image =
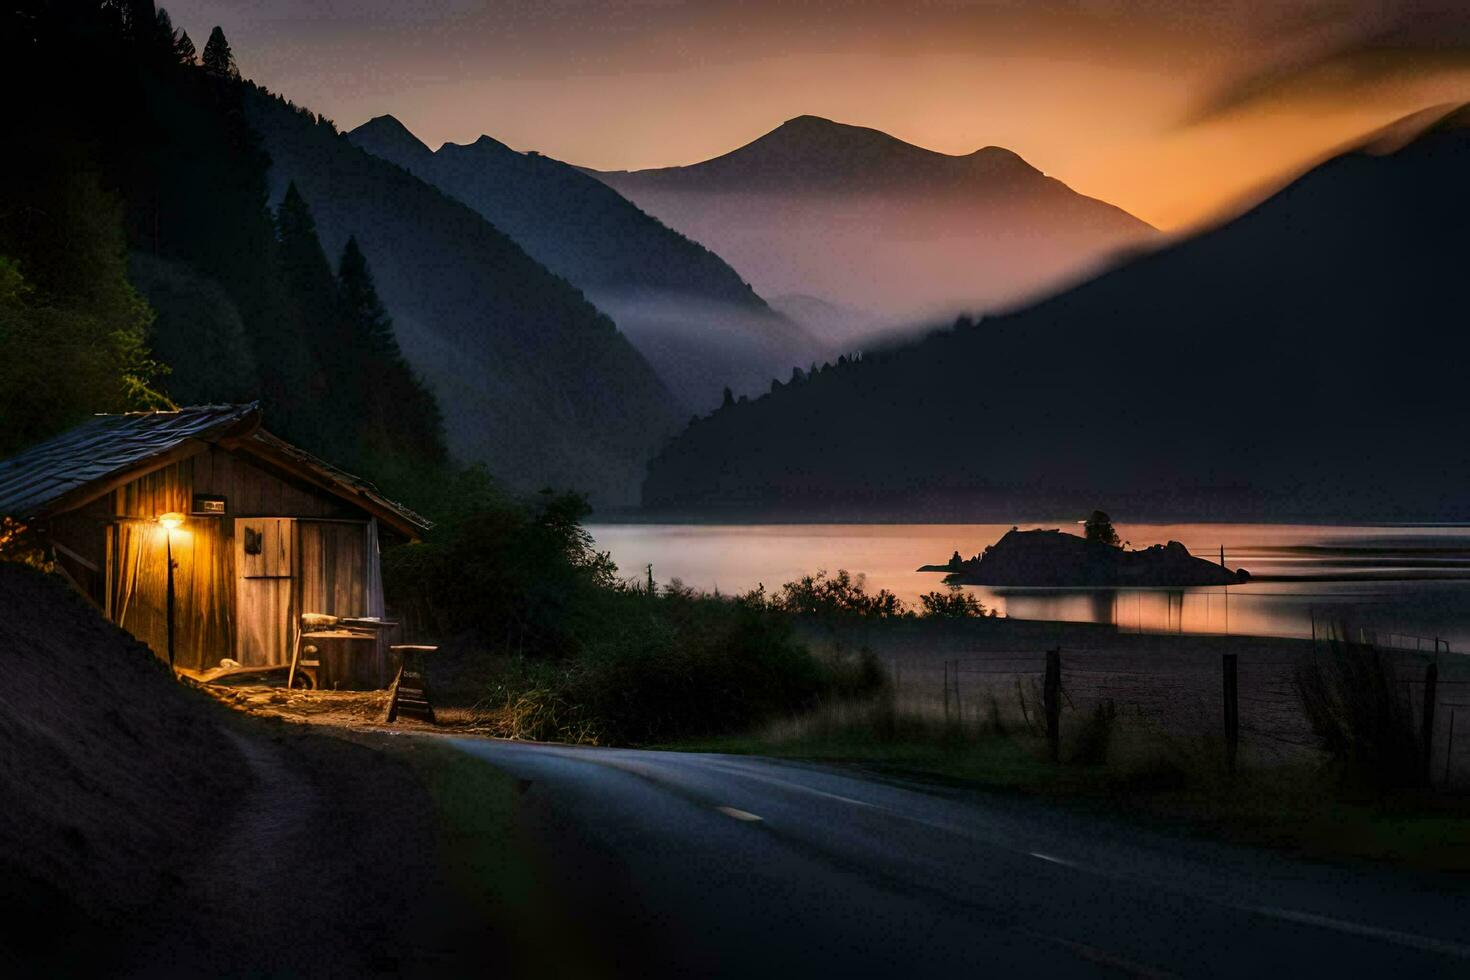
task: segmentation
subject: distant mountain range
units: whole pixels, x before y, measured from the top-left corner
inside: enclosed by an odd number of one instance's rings
[[[668,511],[962,519],[1080,511],[1092,507],[1163,518],[1470,519],[1470,456],[1460,448],[1470,411],[1462,393],[1470,349],[1463,284],[1470,259],[1470,110],[1461,108],[1393,133],[1321,164],[1245,214],[1017,312],[959,325],[918,342],[872,351],[749,403],[731,406],[695,423],[651,463],[644,504]]]
[[[803,294],[893,318],[1013,304],[1088,273],[1119,250],[1151,241],[1154,229],[1120,209],[1075,192],[1006,149],[990,146],[962,156],[945,155],[909,144],[881,132],[804,115],[723,156],[688,166],[626,172],[590,172],[658,219],[720,253],[765,296]]]
[[[443,412],[450,453],[464,462],[480,462],[512,488],[531,491],[546,486],[583,490],[605,505],[635,500],[646,459],[669,436],[686,410],[608,317],[471,208],[401,168],[361,150],[320,118],[251,86],[244,95],[245,114],[270,156],[270,194],[276,203],[293,180],[314,214],[326,254],[336,258],[350,235],[356,236],[376,275],[378,291],[391,314],[405,356],[432,386]]]
[[[520,153],[486,135],[467,145],[447,143],[434,152],[391,115],[376,117],[347,134],[354,144],[405,169],[470,206],[542,264],[583,291],[590,300],[617,323],[686,405],[704,410],[715,406],[727,384],[739,392],[762,393],[774,376],[786,377],[794,365],[820,358],[828,350],[791,321],[775,311],[715,253],[660,223],[604,184],[569,165],[537,153]]]

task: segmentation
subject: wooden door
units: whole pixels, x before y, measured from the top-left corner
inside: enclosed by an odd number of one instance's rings
[[[342,617],[377,615],[368,595],[368,552],[369,524],[356,522],[327,522],[302,519],[298,525],[297,590],[297,608],[303,613],[321,613]],[[386,651],[382,644],[356,641],[329,641],[322,644],[322,670],[318,676],[325,687],[375,688],[387,685],[383,655]]]
[[[291,599],[294,564],[294,520],[285,518],[242,518],[235,521],[235,546],[238,616],[236,658],[242,665],[254,666],[286,663],[293,635]]]

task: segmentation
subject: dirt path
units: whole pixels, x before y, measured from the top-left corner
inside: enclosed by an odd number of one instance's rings
[[[227,736],[249,768],[253,781],[224,826],[200,830],[217,838],[204,848],[206,857],[187,870],[162,915],[160,934],[139,946],[126,972],[132,975],[363,976],[429,972],[446,954],[427,924],[442,901],[435,888],[439,867],[428,809],[413,778],[379,752],[316,733],[282,732],[271,738],[226,728]]]

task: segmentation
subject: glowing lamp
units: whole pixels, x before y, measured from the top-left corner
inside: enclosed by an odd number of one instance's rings
[[[170,512],[162,514],[158,518],[158,523],[166,529],[171,530],[176,529],[182,525],[185,519],[183,514],[176,512]]]

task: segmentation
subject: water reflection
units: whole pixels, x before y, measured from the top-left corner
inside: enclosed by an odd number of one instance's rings
[[[1112,624],[1124,631],[1218,633],[1307,637],[1342,622],[1352,631],[1375,632],[1399,645],[1430,647],[1435,637],[1448,638],[1457,650],[1470,650],[1470,528],[1457,526],[1119,525],[1119,533],[1136,548],[1178,539],[1195,554],[1216,559],[1223,548],[1227,565],[1250,569],[1254,578],[1243,585],[1186,589],[972,589],[986,606],[1016,618]],[[945,561],[953,551],[972,556],[1010,530],[1010,525],[594,525],[589,530],[630,578],[651,563],[658,581],[676,579],[705,590],[742,591],[764,584],[769,590],[809,572],[843,568],[865,577],[870,588],[889,588],[910,604],[923,592],[943,588],[939,574],[916,572],[918,565]],[[1023,526],[1059,527],[1064,521]]]

